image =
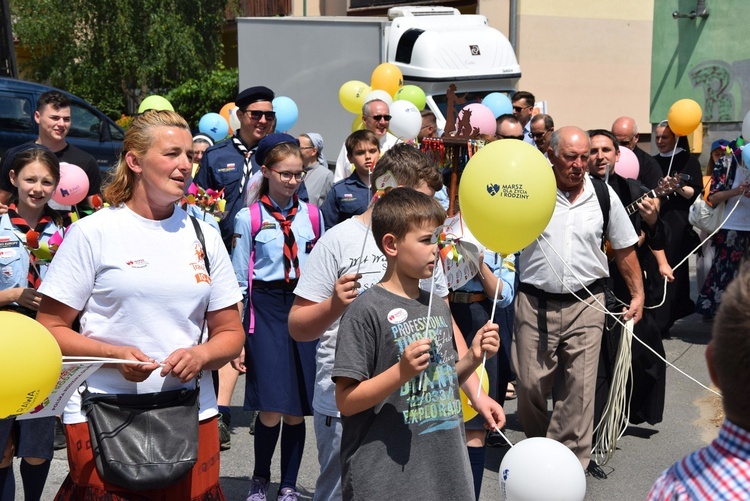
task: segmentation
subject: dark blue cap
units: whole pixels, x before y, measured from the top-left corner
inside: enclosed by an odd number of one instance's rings
[[[291,135],[283,133],[272,133],[261,139],[256,150],[254,157],[258,165],[264,165],[267,154],[275,147],[281,144],[293,144],[299,147],[299,140]]]
[[[730,144],[730,141],[729,141],[725,139],[720,139],[713,142],[711,148],[711,152],[714,150],[718,148],[724,148]]]
[[[248,105],[256,102],[265,101],[272,102],[275,96],[274,92],[270,89],[264,86],[254,86],[244,90],[238,94],[235,100],[235,105],[242,110]]]

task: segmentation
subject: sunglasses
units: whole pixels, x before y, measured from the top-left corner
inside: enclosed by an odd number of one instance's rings
[[[270,170],[279,174],[280,179],[284,182],[290,182],[294,178],[298,182],[302,181],[305,177],[306,173],[305,171],[295,173],[283,171],[279,171],[272,169]]]
[[[533,139],[539,139],[541,138],[549,132],[550,131],[546,131],[542,132],[532,132],[531,135]]]
[[[528,108],[530,108],[530,106],[513,106],[513,110],[516,112],[520,112],[525,109]]]
[[[498,137],[501,139],[514,139],[523,141],[524,139],[524,135],[515,136],[511,135],[504,135],[500,134]]]
[[[245,110],[240,110],[240,112],[244,113],[250,116],[251,120],[260,120],[265,115],[266,121],[270,121],[276,118],[276,111]]]
[[[377,122],[384,121],[388,122],[392,119],[391,115],[385,115],[380,115],[368,116],[371,118],[375,121]]]

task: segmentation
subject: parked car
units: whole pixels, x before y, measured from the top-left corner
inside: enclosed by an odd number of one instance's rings
[[[71,126],[66,140],[95,157],[104,177],[117,163],[125,132],[112,120],[103,113],[81,98],[64,91],[48,86],[10,78],[0,78],[0,158],[10,148],[34,139],[38,136],[38,127],[34,117],[38,97],[46,91],[57,90],[71,98]]]

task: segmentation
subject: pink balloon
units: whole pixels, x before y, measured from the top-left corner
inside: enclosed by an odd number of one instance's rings
[[[55,202],[64,205],[74,205],[79,203],[86,198],[89,188],[89,180],[85,172],[79,166],[65,162],[60,162],[60,181],[52,197]]]
[[[620,147],[620,157],[615,166],[615,172],[624,178],[637,179],[640,169],[638,160],[635,154],[628,147]]]
[[[479,133],[494,136],[496,132],[496,120],[493,111],[488,107],[479,103],[473,103],[468,105],[467,105],[459,112],[456,124],[456,131],[460,130],[461,126],[461,122],[465,113],[469,110],[471,113],[469,120],[472,129],[479,129]],[[460,135],[467,136],[466,132],[464,132]]]

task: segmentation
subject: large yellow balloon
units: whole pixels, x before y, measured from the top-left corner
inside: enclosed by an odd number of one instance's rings
[[[62,356],[58,344],[48,330],[36,321],[22,314],[2,310],[0,314],[0,418],[23,414],[32,410],[47,397],[56,385],[62,369]]]
[[[361,115],[365,96],[370,93],[372,89],[365,83],[357,80],[353,80],[344,83],[339,90],[339,100],[343,107],[349,112]]]
[[[467,422],[477,416],[478,412],[472,407],[468,398],[464,391],[460,389],[460,398],[462,406],[464,422]],[[480,365],[475,371],[476,375],[482,380],[481,386],[485,394],[488,394],[489,390],[489,378],[486,369]]]
[[[519,140],[502,140],[492,142],[475,153],[466,166],[460,181],[459,190],[460,211],[469,229],[482,245],[503,255],[509,255],[522,249],[535,240],[548,224],[554,210],[556,195],[556,186],[554,174],[549,162],[536,147]]]
[[[371,76],[371,86],[373,90],[378,89],[386,91],[391,96],[395,95],[396,93],[403,84],[403,76],[399,67],[391,63],[382,63],[376,67]]]
[[[701,121],[702,115],[702,109],[698,103],[691,99],[681,99],[673,104],[668,113],[667,119],[670,130],[677,136],[686,136],[690,134],[697,128]]]

